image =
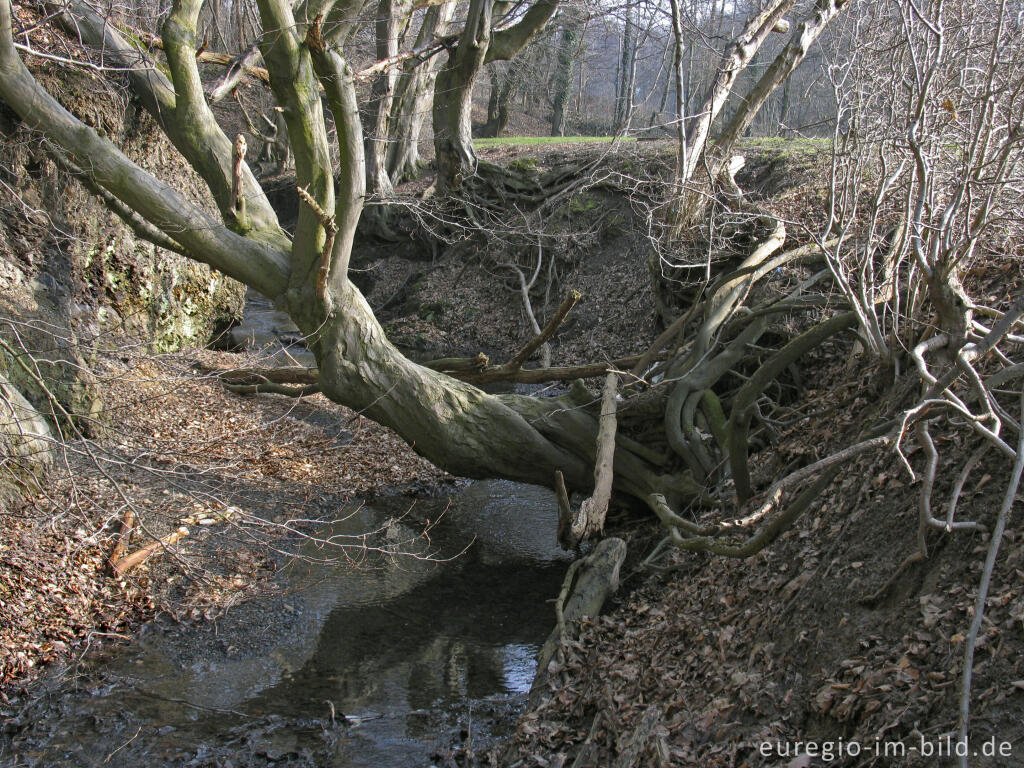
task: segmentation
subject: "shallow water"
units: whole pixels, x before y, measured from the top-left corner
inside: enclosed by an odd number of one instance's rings
[[[555,622],[549,600],[557,593],[566,559],[554,542],[557,513],[552,495],[543,489],[501,481],[475,482],[452,498],[419,500],[409,518],[440,520],[430,531],[431,559],[378,557],[363,567],[298,561],[281,571],[283,594],[239,606],[214,625],[197,629],[153,625],[138,642],[106,659],[89,661],[75,688],[40,704],[18,728],[0,758],[2,765],[71,766],[168,765],[201,766],[290,765],[343,766],[428,766],[431,753],[464,743],[467,734],[476,748],[507,728],[534,675],[536,651]],[[398,542],[416,529],[401,519],[412,500],[402,497],[348,514],[345,519],[318,532],[320,538],[350,536],[391,521],[384,539]],[[310,544],[305,553],[316,557],[328,551]]]
[[[298,328],[287,314],[277,309],[271,300],[253,289],[247,289],[242,321],[230,331],[230,341],[232,346],[255,352],[268,358],[268,364],[315,366],[317,361],[307,347]]]

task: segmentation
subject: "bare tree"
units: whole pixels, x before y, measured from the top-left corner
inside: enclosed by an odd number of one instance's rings
[[[194,51],[197,4],[181,1],[173,7],[163,30],[170,76],[166,77],[108,21],[80,2],[70,8],[83,35],[119,61],[178,147],[210,185],[221,212],[221,223],[133,165],[109,142],[71,116],[34,81],[12,45],[10,5],[0,6],[0,96],[147,236],[225,271],[282,302],[309,339],[319,367],[294,379],[391,426],[436,464],[466,476],[500,476],[552,486],[560,475],[569,490],[591,491],[595,458],[614,475],[613,492],[647,505],[667,527],[667,540],[684,549],[744,557],[761,550],[796,521],[851,456],[899,444],[910,428],[927,447],[929,426],[921,418],[939,403],[952,414],[969,415],[969,428],[1008,456],[1015,453],[999,436],[998,424],[1012,423],[972,362],[1008,338],[1024,307],[993,316],[995,326],[978,325],[971,314],[984,311],[963,300],[947,309],[956,276],[1015,200],[1021,134],[1016,66],[1003,68],[1012,26],[997,5],[975,27],[986,42],[959,45],[986,75],[967,83],[941,74],[962,67],[935,18],[891,3],[888,45],[904,52],[906,109],[880,109],[844,87],[836,69],[837,100],[878,122],[877,141],[837,139],[833,213],[828,226],[786,249],[788,223],[746,199],[715,150],[732,149],[741,124],[766,100],[746,98],[716,141],[709,138],[714,114],[721,112],[737,79],[731,67],[746,64],[793,4],[773,1],[752,16],[726,48],[699,115],[689,116],[676,174],[701,167],[707,178],[695,185],[714,196],[718,229],[737,232],[723,270],[710,251],[695,300],[641,356],[590,365],[525,371],[522,364],[546,342],[576,301],[568,298],[530,343],[504,365],[442,361],[433,367],[412,364],[391,345],[346,272],[364,191],[363,145],[351,72],[331,40],[343,28],[341,7],[302,7],[299,14],[272,0],[261,3],[261,52],[295,146],[297,183],[303,203],[293,238],[284,234],[238,153],[213,120],[198,81]],[[834,454],[782,476],[765,489],[750,475],[751,422],[773,419],[772,388],[789,367],[827,341],[857,328],[873,355],[898,357],[898,346],[911,346],[924,397],[894,421],[883,421]],[[598,398],[580,385],[554,399],[486,395],[472,384],[498,380],[551,381],[602,375],[619,370],[602,399],[612,403],[616,389],[631,396],[613,412],[597,410]],[[785,81],[813,38],[844,6],[819,0],[751,92],[756,96]],[[880,213],[865,225],[845,174],[863,172],[869,159],[896,147],[906,161],[885,159],[874,194]],[[919,320],[897,332],[892,318],[907,318],[908,309],[885,309],[911,277],[938,315],[927,336]],[[325,130],[320,87],[338,127],[341,176],[335,182]],[[733,517],[699,523],[680,512],[689,502],[714,499]],[[762,289],[779,271],[825,266],[773,292]],[[765,354],[749,352],[773,328],[789,340]],[[800,315],[809,318],[795,336],[772,322]],[[736,506],[708,493],[730,478]],[[868,264],[892,250],[874,283]],[[954,116],[937,89],[955,90]],[[952,133],[931,137],[922,130],[927,124]],[[618,421],[619,430],[600,429],[601,417]],[[968,151],[949,153],[953,135]],[[739,386],[722,384],[743,367]],[[962,375],[969,392],[950,391]],[[859,67],[886,74],[867,59]],[[919,318],[921,298],[908,316]],[[835,286],[843,296],[836,314]]]
[[[550,486],[560,471],[569,489],[590,490],[594,481],[591,467],[600,425],[595,398],[581,388],[553,399],[487,395],[467,382],[506,378],[569,379],[608,372],[611,362],[557,371],[522,371],[522,363],[548,339],[565,313],[556,314],[535,340],[505,365],[482,371],[452,371],[452,377],[410,362],[387,341],[366,302],[346,276],[352,241],[365,194],[364,151],[352,73],[336,46],[349,32],[359,5],[305,4],[295,10],[279,0],[261,2],[261,53],[292,141],[301,206],[293,237],[284,233],[240,152],[215,121],[199,78],[195,53],[199,0],[178,0],[162,27],[169,76],[117,32],[116,20],[105,19],[80,0],[68,10],[85,39],[123,67],[143,101],[209,186],[221,212],[221,223],[130,162],[111,143],[78,121],[42,90],[23,65],[13,44],[10,6],[5,2],[0,19],[0,96],[61,155],[76,163],[89,183],[102,190],[145,236],[218,268],[281,302],[307,337],[319,363],[314,382],[324,394],[394,428],[422,454],[450,471],[467,476],[502,476]],[[745,440],[746,395],[733,402],[733,437],[725,433],[715,387],[767,328],[768,316],[796,305],[798,295],[783,296],[768,315],[741,313],[749,285],[802,255],[800,249],[780,253],[785,228],[767,218],[739,273],[721,277],[674,329],[685,336],[692,322],[693,339],[657,362],[668,339],[659,339],[643,358],[617,362],[647,382],[663,380],[634,409],[622,408],[619,420],[637,430],[657,428],[671,451],[668,461],[623,431],[615,440],[615,490],[649,505],[679,538],[705,531],[672,511],[702,494],[701,487],[722,477],[721,459]],[[515,54],[554,12],[553,4],[535,4],[521,18],[494,21],[491,4],[477,3],[439,81],[435,106],[452,105],[435,127],[441,146],[455,152],[450,120],[459,114],[459,145],[471,152],[465,123],[468,91],[481,63]],[[749,388],[752,398],[777,375],[780,360],[790,361],[850,325],[845,319],[827,322],[766,367]],[[752,20],[726,57],[751,55],[747,39],[761,40],[777,25],[783,2]],[[324,100],[333,114],[341,157],[336,181],[324,117]],[[471,167],[438,157],[440,174],[470,172]],[[541,183],[535,200],[543,204],[558,185]],[[707,97],[717,104],[727,96],[717,84]],[[570,172],[559,183],[564,190],[579,188]]]
[[[403,69],[397,84],[393,101],[387,156],[387,173],[393,184],[413,177],[419,172],[419,138],[422,125],[427,114],[436,76],[437,56],[431,56],[424,61],[414,59],[403,63]],[[455,2],[446,2],[429,7],[426,11],[415,41],[414,51],[426,51],[437,40],[446,36],[455,10]]]
[[[927,459],[918,472],[904,459],[909,475],[921,481],[917,545],[903,567],[926,559],[930,531],[976,530],[978,522],[956,520],[960,492],[985,453],[992,451],[1015,463],[1007,484],[1006,500],[1012,498],[1020,481],[1023,444],[1016,396],[1008,397],[1003,386],[1021,375],[1010,354],[1022,339],[1016,334],[1024,311],[1024,297],[972,296],[964,277],[978,262],[1019,258],[1022,160],[1024,156],[1024,58],[1017,43],[1022,21],[1007,2],[932,2],[906,4],[891,2],[851,18],[845,39],[832,48],[828,73],[840,111],[835,133],[828,218],[817,240],[829,239],[827,267],[856,314],[866,352],[899,367],[905,349],[920,394],[906,410],[895,433],[898,447],[910,432]],[[1010,505],[1005,500],[995,522],[966,647],[962,680],[959,737],[967,742],[974,646]],[[940,459],[937,435],[959,432],[977,446],[961,463],[944,515],[936,515],[934,495]],[[1017,432],[1016,447],[1005,435]]]

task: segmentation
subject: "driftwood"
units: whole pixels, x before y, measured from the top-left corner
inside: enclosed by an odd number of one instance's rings
[[[588,556],[572,562],[556,605],[557,624],[538,655],[538,671],[531,688],[530,697],[531,706],[537,705],[547,686],[549,669],[556,654],[568,640],[568,625],[587,616],[597,616],[607,598],[618,589],[620,569],[626,555],[626,544],[622,539],[611,537],[601,541]]]
[[[572,309],[583,295],[577,291],[571,291],[565,298],[545,327],[510,360],[503,367],[510,372],[518,370],[530,355],[550,339]]]
[[[119,578],[125,575],[128,571],[144,562],[153,555],[189,535],[189,528],[182,526],[176,530],[125,557],[111,563],[115,577]]]
[[[111,557],[110,563],[114,576],[119,578],[125,575],[128,571],[144,562],[154,555],[162,551],[166,551],[168,547],[176,543],[190,534],[189,525],[197,525],[204,526],[227,521],[233,519],[240,511],[234,507],[228,507],[216,512],[205,512],[189,516],[181,519],[179,527],[170,533],[152,542],[129,555],[122,557],[117,557],[117,547]],[[129,521],[134,522],[134,514],[129,517],[126,513],[124,525],[129,525]],[[120,548],[121,541],[117,544]],[[124,536],[122,532],[122,541]]]

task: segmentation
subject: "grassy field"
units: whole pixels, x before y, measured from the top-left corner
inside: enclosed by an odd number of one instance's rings
[[[483,138],[474,139],[473,143],[476,148],[499,146],[522,146],[573,143],[593,143],[610,142],[615,138],[611,136],[568,136],[564,137],[544,136],[515,136],[513,137]],[[636,141],[635,137],[623,137],[622,141]]]

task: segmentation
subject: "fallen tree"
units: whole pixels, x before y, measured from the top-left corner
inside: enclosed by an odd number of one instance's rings
[[[83,169],[88,181],[129,211],[139,231],[250,284],[285,307],[307,338],[318,362],[315,382],[307,379],[296,392],[265,375],[232,382],[248,391],[274,391],[302,394],[317,390],[395,429],[421,454],[455,474],[472,477],[498,476],[551,486],[559,473],[570,491],[591,492],[599,445],[600,400],[580,385],[561,397],[538,399],[517,395],[488,395],[472,384],[498,380],[565,380],[639,366],[640,358],[539,372],[523,369],[523,362],[550,334],[572,306],[569,298],[535,340],[504,366],[446,366],[451,375],[408,360],[387,339],[367,303],[346,275],[352,240],[365,193],[364,150],[351,71],[334,41],[349,28],[331,19],[345,18],[353,8],[331,2],[293,8],[276,0],[259,2],[265,32],[259,47],[295,152],[297,185],[302,202],[293,237],[286,236],[239,150],[216,122],[200,78],[195,53],[200,0],[180,0],[174,4],[161,32],[167,75],[90,6],[80,0],[67,7],[85,42],[102,48],[107,59],[119,62],[140,98],[211,189],[221,214],[221,223],[128,160],[116,146],[76,119],[37,84],[12,44],[13,20],[8,0],[0,9],[0,96],[27,124],[45,136],[57,155]],[[645,367],[627,394],[636,394],[615,417],[621,427],[610,465],[615,496],[648,505],[675,533],[691,533],[693,525],[673,511],[707,497],[705,486],[721,478],[730,442],[716,385],[745,359],[774,316],[805,308],[806,285],[750,308],[744,305],[753,285],[782,267],[808,257],[806,249],[782,250],[786,227],[765,212],[752,211],[754,246],[736,269],[717,277],[677,329],[680,340],[662,356],[657,348],[642,356]],[[508,53],[549,16],[554,5],[544,3],[496,36],[487,56]],[[323,104],[332,112],[342,155],[339,176],[331,167]],[[649,448],[643,432],[652,428],[664,435],[669,452]],[[452,52],[454,67],[467,49]],[[793,4],[779,3],[776,16]]]
[[[596,463],[618,500],[647,507],[668,528],[667,540],[685,548],[745,556],[757,551],[794,522],[849,452],[776,480],[765,503],[749,472],[752,418],[768,426],[782,404],[772,394],[793,364],[840,334],[860,333],[866,348],[879,355],[878,307],[903,287],[873,293],[851,280],[843,261],[851,253],[873,253],[877,243],[842,249],[850,235],[834,222],[787,250],[787,224],[743,195],[721,153],[733,146],[736,130],[711,143],[704,112],[695,130],[682,133],[675,181],[686,189],[663,200],[670,239],[682,204],[691,216],[711,210],[733,235],[730,254],[708,253],[705,279],[681,292],[692,300],[647,351],[632,358],[572,367],[524,368],[524,361],[550,337],[576,301],[571,294],[529,345],[500,367],[478,358],[421,365],[410,361],[390,343],[363,297],[348,278],[348,262],[365,192],[364,149],[352,73],[337,46],[354,6],[329,2],[292,6],[277,0],[259,2],[264,31],[259,48],[294,147],[299,214],[293,236],[285,233],[237,147],[216,122],[199,75],[195,52],[199,0],[176,1],[161,30],[167,75],[84,1],[76,0],[66,10],[85,40],[121,66],[143,103],[208,185],[220,211],[221,222],[130,161],[110,141],[71,115],[36,82],[13,45],[14,20],[8,0],[0,5],[0,98],[47,140],[52,152],[78,173],[144,236],[197,258],[256,288],[286,308],[306,337],[319,365],[312,370],[228,374],[229,383],[241,391],[302,395],[317,391],[391,427],[436,465],[466,477],[502,477],[550,486],[563,477],[567,493],[594,491]],[[999,407],[977,385],[965,311],[954,308],[960,252],[973,245],[998,206],[975,209],[969,240],[946,248],[931,224],[905,225],[899,247],[914,255],[926,288],[939,309],[938,333],[914,354],[931,403],[941,400],[972,418],[978,433],[998,437],[950,388],[962,374],[974,383],[975,397],[994,415]],[[614,412],[615,440],[601,439],[601,398],[580,385],[555,398],[487,394],[474,385],[495,381],[561,381],[623,373],[615,391],[625,399]],[[766,6],[728,47],[704,102],[720,112],[735,83],[733,68],[745,66],[794,3],[778,1]],[[757,88],[759,102],[790,73],[825,26],[846,4],[820,0]],[[857,451],[894,444],[929,410],[911,407],[904,419],[855,434]],[[1019,134],[1009,133],[1003,143],[990,143],[976,158],[984,169],[1001,159],[1000,184],[1008,179]],[[503,189],[522,188],[517,203],[545,206],[553,192],[506,172]],[[709,524],[685,512],[694,502],[724,504],[726,487],[735,488],[735,505],[723,505],[722,522]],[[324,106],[333,113],[342,159],[337,176],[331,164]],[[922,358],[942,348],[952,353],[943,378],[928,373]],[[549,3],[506,28],[518,36],[551,15]],[[656,285],[693,264],[656,262],[652,268]],[[557,189],[574,189],[581,167],[556,174]],[[781,326],[796,316],[805,332],[796,335]],[[759,345],[781,334],[785,343],[767,351]],[[928,426],[914,427],[926,443]],[[590,535],[600,530],[600,523],[583,527]],[[779,494],[797,492],[789,504]],[[907,286],[919,279],[903,272]],[[889,182],[886,200],[897,199]]]

